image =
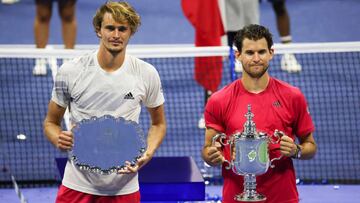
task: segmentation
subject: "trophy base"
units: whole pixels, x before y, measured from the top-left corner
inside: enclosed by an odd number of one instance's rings
[[[256,193],[252,195],[251,196],[244,193],[241,194],[237,195],[236,195],[234,199],[237,201],[242,202],[264,202],[266,199],[267,198],[263,195]]]

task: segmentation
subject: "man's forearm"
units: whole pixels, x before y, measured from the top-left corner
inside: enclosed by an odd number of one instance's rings
[[[61,132],[61,126],[47,121],[48,120],[45,120],[43,125],[44,127],[44,132],[48,140],[57,148],[58,136]]]
[[[304,160],[308,160],[313,158],[315,156],[317,149],[317,147],[315,143],[311,142],[305,142],[300,145],[301,149],[301,155],[300,159]]]
[[[50,101],[48,107],[48,111],[45,119],[43,123],[44,132],[49,141],[56,147],[58,148],[58,142],[59,136],[62,131],[61,126],[61,122],[66,109],[52,101]]]
[[[152,125],[149,130],[148,134],[147,143],[147,153],[151,153],[151,157],[159,147],[161,144],[165,136],[166,132],[166,124],[160,124],[156,125]]]
[[[215,165],[209,161],[208,154],[208,150],[207,150],[209,146],[203,146],[202,151],[202,158],[208,165],[213,166],[217,166]]]

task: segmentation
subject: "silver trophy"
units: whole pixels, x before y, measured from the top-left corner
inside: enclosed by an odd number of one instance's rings
[[[248,112],[244,115],[247,119],[245,123],[243,132],[238,132],[232,135],[227,140],[225,134],[218,134],[214,136],[212,141],[214,145],[217,140],[223,145],[230,145],[230,154],[233,158],[233,151],[235,148],[235,157],[232,161],[224,160],[229,165],[225,168],[228,170],[231,169],[235,174],[244,176],[244,191],[233,198],[237,201],[246,202],[252,202],[265,201],[266,197],[263,195],[256,192],[256,176],[266,173],[269,167],[273,167],[272,162],[282,158],[282,156],[269,160],[268,144],[271,143],[275,144],[280,142],[280,138],[283,133],[281,131],[275,130],[274,135],[275,139],[271,138],[265,133],[256,131],[256,126],[253,120],[254,115],[251,111],[251,107],[249,103],[248,108]]]

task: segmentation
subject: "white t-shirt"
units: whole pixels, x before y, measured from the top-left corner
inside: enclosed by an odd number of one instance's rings
[[[115,117],[121,117],[138,122],[142,104],[150,108],[159,106],[164,103],[164,97],[162,91],[160,78],[157,71],[152,65],[130,55],[126,55],[123,65],[117,70],[110,73],[103,70],[98,63],[97,51],[75,59],[62,65],[57,74],[52,93],[52,101],[65,108],[69,106],[70,112],[70,122],[74,124],[84,119],[88,119],[94,116],[99,117],[106,115],[111,115]],[[132,193],[139,190],[138,178],[138,174],[122,175],[118,174],[102,175],[78,169],[72,161],[68,161],[66,165],[64,176],[62,184],[67,187],[81,192],[98,195],[119,195]]]

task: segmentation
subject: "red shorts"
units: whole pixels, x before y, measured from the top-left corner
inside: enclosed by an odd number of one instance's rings
[[[130,194],[114,196],[101,196],[89,194],[73,190],[62,185],[59,188],[56,200],[56,203],[140,203],[140,192],[138,191]]]

